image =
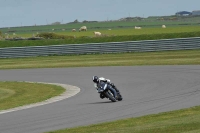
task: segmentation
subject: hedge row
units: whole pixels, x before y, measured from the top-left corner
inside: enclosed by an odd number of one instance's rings
[[[73,36],[61,35],[54,33],[41,33],[36,36],[37,37],[42,37],[46,39],[73,39],[74,37]]]

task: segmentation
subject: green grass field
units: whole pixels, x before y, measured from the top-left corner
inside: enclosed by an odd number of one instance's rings
[[[78,37],[85,36],[94,37],[94,35],[93,31],[98,31],[105,35],[113,35],[117,36],[132,35],[150,34],[154,34],[171,33],[175,33],[192,32],[196,32],[200,31],[200,26],[181,26],[167,27],[166,29],[162,29],[160,25],[160,27],[142,27],[142,29],[140,30],[136,30],[135,31],[134,26],[133,26],[129,28],[121,28],[109,30],[107,29],[88,29],[88,31],[84,32],[71,32],[71,30],[65,31],[60,30],[52,31],[44,31],[47,32],[53,32],[59,34],[73,36]],[[37,30],[33,32],[16,33],[16,35],[14,35],[10,34],[9,37],[21,36],[22,37],[31,37],[34,35],[32,34],[37,35]],[[43,32],[39,32],[38,30],[38,33],[42,33]]]
[[[150,34],[154,34],[171,33],[175,33],[192,32],[196,32],[200,31],[200,26],[184,26],[180,27],[170,27],[165,29],[159,28],[161,27],[151,28],[143,28],[140,30],[135,30],[134,27],[125,29],[121,29],[107,30],[97,30],[99,31],[103,34],[108,35],[125,36],[123,35],[139,35]],[[69,35],[73,36],[74,35],[78,37],[79,36],[89,36],[93,37],[94,35],[95,34],[91,31],[87,31],[89,32],[56,32],[59,34]]]
[[[77,30],[82,26],[84,25],[87,26],[87,27],[90,32],[95,31],[103,31],[109,29],[115,30],[120,29],[126,29],[126,28],[130,29],[135,27],[136,26],[140,26],[144,28],[160,28],[164,23],[168,28],[173,27],[193,26],[199,26],[200,24],[200,18],[199,16],[193,17],[186,17],[168,16],[164,17],[167,18],[171,18],[176,17],[179,19],[177,20],[157,20],[157,18],[161,18],[163,17],[159,17],[145,18],[141,20],[129,21],[111,21],[84,23],[73,23],[69,24],[49,25],[37,25],[37,24],[33,26],[26,26],[10,27],[0,28],[0,32],[1,30],[3,34],[8,33],[11,35],[13,34],[11,33],[15,33],[19,36],[32,36],[32,35],[37,33],[37,32],[41,33],[42,32],[48,32],[63,33],[70,32],[72,31],[70,30],[75,28]],[[54,31],[52,30],[53,28],[54,30]],[[65,29],[65,31],[62,30]]]
[[[76,38],[56,39],[35,40],[10,41],[4,40],[0,41],[0,48],[11,47],[15,47],[36,46],[54,45],[65,44],[76,44],[93,43],[114,42],[132,41],[147,40],[167,39],[174,38],[179,38],[196,37],[200,37],[200,26],[185,26],[181,27],[173,27],[164,29],[160,28],[144,28],[140,30],[135,30],[134,28],[130,29],[126,29],[106,30],[100,30],[101,33],[107,36],[103,37],[94,37],[93,33],[92,31],[82,32],[57,32],[58,35],[66,35],[75,37]],[[32,35],[26,34],[21,35],[25,37],[31,36]]]
[[[19,82],[0,82],[0,110],[4,110],[12,108],[39,102],[46,100],[50,98],[58,95],[64,92],[65,90],[65,89],[59,86],[46,84],[37,83]]]
[[[30,37],[35,36],[41,33],[55,33],[59,35],[64,35],[74,37],[71,39],[68,38],[64,39],[58,39],[58,38],[42,40],[38,40],[32,41],[33,40],[17,41],[8,41],[0,40],[0,48],[9,47],[13,47],[36,46],[52,45],[63,44],[78,44],[91,43],[114,42],[128,41],[145,40],[155,40],[160,39],[177,38],[196,37],[200,37],[200,17],[195,17],[181,18],[177,21],[169,21],[171,20],[163,21],[158,21],[156,17],[154,18],[147,18],[143,20],[137,21],[123,21],[103,22],[81,23],[66,24],[54,25],[32,26],[20,27],[14,27],[0,28],[0,30],[5,38],[7,37],[11,38],[16,37]],[[84,32],[71,32],[71,29],[75,28],[77,30],[84,25],[88,27],[88,31]],[[94,31],[98,31],[103,34],[101,38],[94,37]],[[136,26],[141,26],[142,28],[140,31],[133,28]],[[161,27],[164,23],[167,27],[166,29],[162,29]],[[13,35],[14,32],[17,35]],[[171,17],[173,16],[168,16]]]

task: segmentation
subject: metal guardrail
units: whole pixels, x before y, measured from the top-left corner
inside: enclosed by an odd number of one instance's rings
[[[169,39],[156,40],[136,41],[117,42],[105,43],[100,43],[80,44],[70,44],[60,45],[40,46],[20,47],[4,48],[0,48],[0,58],[16,58],[23,57],[42,56],[57,55],[78,54],[82,54],[103,53],[110,53],[131,52],[142,52],[157,51],[178,50],[179,50],[200,49],[200,37],[195,37],[191,38],[187,38]]]

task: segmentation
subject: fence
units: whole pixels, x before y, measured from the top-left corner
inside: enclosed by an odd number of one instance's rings
[[[42,56],[57,55],[78,54],[82,54],[103,53],[110,53],[131,52],[144,52],[157,51],[178,50],[199,49],[200,49],[200,37],[194,37],[192,38],[188,38],[168,39],[156,40],[136,41],[118,42],[104,43],[100,43],[80,44],[69,44],[61,45],[41,46],[21,47],[4,48],[0,48],[0,58],[16,58],[21,57]]]

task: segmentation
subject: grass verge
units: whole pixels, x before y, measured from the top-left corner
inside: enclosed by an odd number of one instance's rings
[[[74,128],[48,132],[51,133],[105,133],[156,133],[199,133],[200,131],[200,107],[193,107],[191,108],[168,112],[144,116],[142,117],[125,119],[112,122],[108,122],[106,123],[87,126]]]
[[[62,88],[62,87],[54,85],[45,84],[37,83],[19,82],[0,82],[0,110],[4,110],[12,108],[39,102],[46,100],[50,98],[58,95],[64,92],[66,90]]]
[[[134,53],[128,53],[106,54],[100,54],[82,55],[60,56],[37,57],[24,58],[0,59],[0,69],[10,69],[39,68],[47,68],[68,67],[81,67],[102,66],[125,66],[146,65],[199,65],[200,63],[200,49],[198,50],[190,50],[172,51],[156,52]]]

